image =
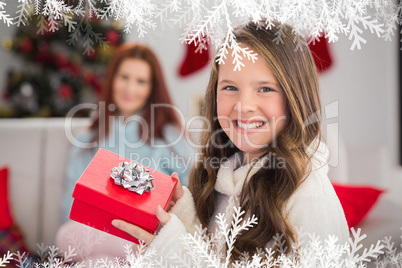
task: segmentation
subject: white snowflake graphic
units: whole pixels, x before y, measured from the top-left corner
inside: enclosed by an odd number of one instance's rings
[[[9,264],[12,259],[13,261],[13,256],[14,254],[8,251],[6,255],[5,253],[1,259],[0,257],[0,267],[6,267],[6,264]]]
[[[79,38],[84,39],[85,53],[91,53],[94,43],[106,44],[103,37],[93,31],[89,22],[94,19],[119,21],[123,25],[122,30],[127,33],[136,32],[140,38],[145,36],[148,32],[163,29],[167,26],[184,28],[180,41],[188,44],[193,43],[198,46],[197,51],[201,52],[207,48],[206,43],[210,43],[218,52],[216,60],[220,63],[224,63],[228,51],[232,49],[235,56],[235,70],[241,70],[243,57],[253,58],[256,54],[239,46],[233,34],[233,26],[252,20],[256,22],[265,19],[267,24],[262,27],[272,27],[273,20],[292,25],[297,33],[301,34],[307,41],[315,43],[323,34],[330,43],[337,41],[340,35],[344,35],[351,40],[351,49],[360,49],[367,41],[364,37],[365,32],[369,32],[389,42],[395,34],[398,24],[402,24],[402,1],[397,6],[393,0],[275,0],[266,1],[248,0],[110,0],[77,0],[74,5],[62,0],[18,0],[18,10],[15,15],[6,13],[6,1],[0,1],[0,19],[9,26],[15,24],[19,26],[29,23],[30,14],[41,15],[41,19],[37,26],[38,32],[42,34],[47,31],[54,32],[66,26],[71,34],[68,42],[74,46]],[[280,32],[276,41],[281,42]],[[300,49],[300,45],[296,45],[296,49]],[[295,38],[296,43],[300,41]]]
[[[164,255],[149,248],[141,240],[135,252],[130,244],[124,247],[125,259],[116,257],[111,259],[106,258],[90,259],[89,255],[95,245],[100,243],[102,238],[89,232],[82,237],[80,241],[72,234],[70,237],[74,245],[68,247],[68,252],[60,252],[56,246],[47,246],[38,243],[38,259],[34,260],[25,253],[18,252],[14,253],[9,252],[0,259],[0,267],[4,267],[12,262],[15,266],[24,268],[35,267],[98,267],[102,268],[111,267],[115,268],[142,267],[217,267],[221,268],[232,267],[318,267],[326,268],[337,267],[353,268],[358,267],[366,267],[371,262],[378,267],[401,267],[402,261],[402,252],[391,243],[391,238],[387,237],[368,248],[363,248],[361,241],[367,237],[361,231],[352,229],[351,236],[348,243],[342,244],[338,243],[338,238],[334,236],[329,236],[324,240],[313,234],[304,233],[302,229],[297,230],[300,242],[292,244],[292,253],[286,254],[287,249],[284,245],[283,235],[275,235],[272,248],[261,249],[252,256],[245,251],[238,260],[230,262],[234,242],[241,231],[247,230],[258,224],[255,215],[243,220],[244,212],[240,208],[234,208],[230,229],[224,214],[219,214],[216,219],[217,229],[214,233],[207,232],[206,228],[198,227],[194,235],[186,234],[182,239],[185,250],[181,252],[168,253]],[[78,255],[84,260],[80,262],[72,262],[72,258]],[[279,256],[275,258],[275,252],[273,248],[278,248]]]
[[[3,22],[7,24],[7,26],[11,26],[13,23],[13,19],[9,13],[8,15],[6,9],[5,11],[6,3],[4,1],[0,1],[0,18]]]

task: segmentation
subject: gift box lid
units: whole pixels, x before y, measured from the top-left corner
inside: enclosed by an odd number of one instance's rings
[[[98,151],[76,184],[73,194],[74,198],[106,211],[112,214],[118,215],[122,219],[131,222],[138,222],[138,216],[145,217],[142,221],[147,222],[147,227],[151,229],[156,229],[158,224],[158,220],[155,214],[158,204],[164,209],[166,209],[174,188],[177,182],[177,179],[147,167],[154,178],[153,182],[155,189],[141,195],[129,191],[123,187],[114,183],[110,176],[112,169],[122,162],[130,162],[130,160],[101,148]]]

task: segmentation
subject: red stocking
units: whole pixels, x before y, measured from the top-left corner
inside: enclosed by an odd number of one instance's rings
[[[208,43],[206,43],[208,49],[206,50],[202,50],[195,52],[197,50],[197,46],[194,45],[194,41],[190,45],[186,44],[186,46],[187,52],[185,57],[179,68],[179,76],[184,77],[189,75],[203,68],[208,65],[209,59],[209,50]]]
[[[316,44],[310,43],[309,47],[313,56],[314,61],[317,68],[318,73],[321,73],[325,71],[331,66],[333,61],[329,50],[329,46],[328,41],[324,36],[320,36],[319,38],[319,42],[317,41],[314,43]]]

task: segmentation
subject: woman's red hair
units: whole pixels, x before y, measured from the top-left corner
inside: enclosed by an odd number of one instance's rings
[[[117,111],[112,111],[108,108],[110,104],[113,104],[113,82],[117,71],[123,61],[127,59],[139,59],[143,60],[149,64],[151,68],[151,93],[147,101],[142,110],[142,114],[141,115],[149,127],[149,135],[146,139],[149,145],[151,137],[165,139],[163,131],[163,128],[167,123],[180,128],[180,122],[176,114],[171,108],[165,107],[166,105],[158,107],[157,112],[157,116],[155,115],[153,125],[151,125],[151,104],[162,104],[173,105],[168,90],[162,70],[161,66],[156,56],[151,49],[144,45],[131,43],[127,43],[120,46],[116,51],[112,59],[109,63],[105,79],[103,85],[100,101],[104,101],[105,105],[99,106],[100,111],[90,127],[90,130],[94,130],[95,134],[93,141],[99,140],[99,134],[100,120],[99,115],[105,115],[105,129],[104,138],[108,136],[110,128],[110,116],[115,116]],[[139,128],[139,137],[142,137],[142,126],[140,123]]]

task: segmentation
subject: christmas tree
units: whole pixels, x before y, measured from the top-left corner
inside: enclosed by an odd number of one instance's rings
[[[116,21],[100,20],[89,14],[78,16],[72,13],[68,20],[75,25],[73,32],[64,18],[50,18],[43,14],[36,14],[32,11],[25,23],[16,28],[15,35],[11,38],[3,40],[2,47],[23,61],[19,69],[9,69],[7,77],[7,81],[3,89],[3,103],[0,107],[0,117],[64,117],[71,108],[80,103],[97,103],[104,73],[107,65],[116,47],[122,43],[124,38],[123,34],[117,29],[121,28]],[[81,111],[77,116],[87,116],[90,111]]]

